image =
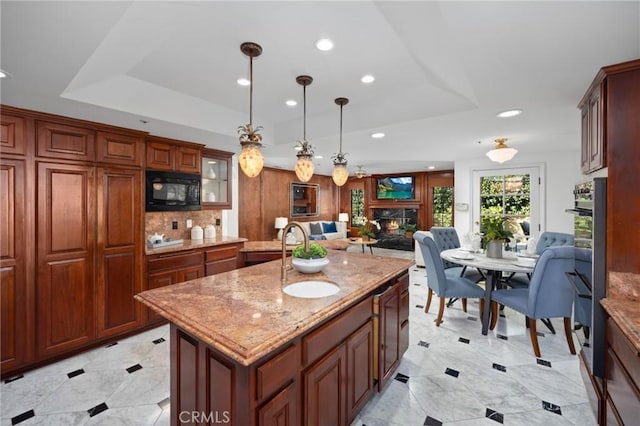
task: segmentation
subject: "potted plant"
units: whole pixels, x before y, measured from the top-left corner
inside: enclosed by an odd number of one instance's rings
[[[405,233],[405,237],[408,238],[412,238],[414,233],[418,230],[418,228],[417,224],[412,224],[406,223],[408,224],[401,225],[400,227]]]
[[[359,234],[362,238],[363,241],[367,241],[375,237],[374,227],[380,231],[380,226],[377,221],[373,220],[369,220],[365,218],[363,226],[360,230]]]
[[[482,220],[482,229],[485,245],[487,257],[498,258],[502,258],[502,244],[513,237],[513,233],[505,228],[505,224],[506,218],[495,216],[485,216]]]
[[[327,254],[327,250],[318,243],[309,243],[309,251],[305,251],[305,248],[303,244],[294,248],[292,252],[292,264],[295,269],[303,273],[314,273],[319,272],[329,263],[329,259],[326,258]]]

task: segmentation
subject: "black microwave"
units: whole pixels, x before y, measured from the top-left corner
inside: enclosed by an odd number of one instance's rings
[[[150,171],[146,171],[145,202],[147,212],[158,211],[182,211],[201,210],[201,205],[200,197],[201,191],[201,177],[198,175],[175,172],[157,171]]]

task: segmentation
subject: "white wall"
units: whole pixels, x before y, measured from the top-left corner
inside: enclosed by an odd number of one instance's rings
[[[474,170],[482,170],[534,166],[543,165],[541,172],[542,186],[540,197],[546,201],[544,211],[541,211],[541,232],[550,231],[573,233],[573,216],[565,212],[565,209],[573,207],[573,190],[576,183],[588,180],[589,179],[581,174],[579,161],[580,157],[579,151],[567,151],[524,155],[518,154],[515,159],[504,164],[494,163],[485,158],[472,160],[456,161],[454,166],[455,180],[455,203],[467,203],[470,208],[466,211],[455,211],[454,215],[456,231],[461,236],[472,230],[472,213],[474,208],[471,191],[472,179]]]
[[[231,168],[232,190],[232,210],[222,210],[222,231],[223,235],[237,237],[239,234],[238,226],[239,228],[238,207],[239,203],[238,192],[238,169],[237,154],[234,154],[230,162]]]

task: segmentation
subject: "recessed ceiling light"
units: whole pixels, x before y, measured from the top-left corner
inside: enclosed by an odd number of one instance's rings
[[[323,156],[321,155],[315,155],[314,158],[319,159],[323,159]]]
[[[297,105],[297,102],[294,100],[288,100],[285,102],[287,106],[292,107]]]
[[[370,136],[375,139],[384,138],[385,136],[385,134],[381,132],[375,132],[377,133],[372,133]]]
[[[372,83],[375,79],[375,77],[371,75],[367,74],[368,75],[364,75],[361,79],[361,82],[367,84]]]
[[[427,167],[430,171],[431,170],[435,169],[435,166],[429,166]]]
[[[505,118],[512,117],[522,114],[523,111],[519,109],[515,109],[513,110],[509,110],[503,111],[497,114],[497,117],[501,118]]]
[[[317,41],[316,44],[317,49],[321,50],[322,51],[329,51],[333,49],[334,46],[333,41],[327,38],[322,38]]]
[[[239,78],[236,83],[242,86],[249,86],[251,83],[248,79],[244,78]]]
[[[7,72],[1,69],[0,70],[0,78],[10,78],[11,76],[12,75]]]

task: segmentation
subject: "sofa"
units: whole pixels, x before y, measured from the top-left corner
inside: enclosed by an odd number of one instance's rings
[[[334,240],[347,238],[347,230],[345,222],[331,221],[316,221],[300,222],[309,236],[310,240]],[[297,241],[303,241],[303,237],[301,232],[298,227],[294,227],[293,232]]]

